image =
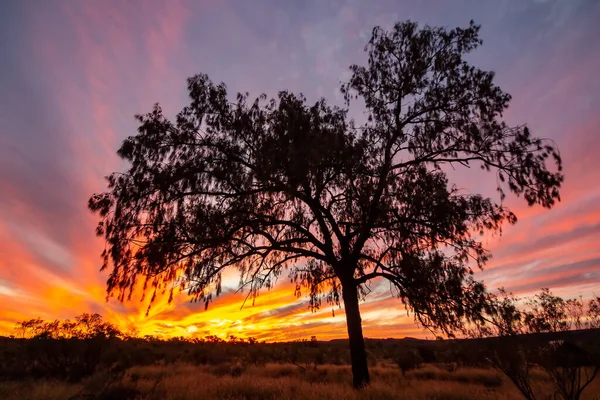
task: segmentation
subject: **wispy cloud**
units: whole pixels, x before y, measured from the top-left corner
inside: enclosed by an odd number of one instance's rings
[[[414,2],[337,0],[332,2],[130,1],[79,2],[66,0],[53,2],[8,2],[0,20],[0,88],[4,95],[0,102],[0,305],[0,332],[8,332],[17,320],[28,318],[68,318],[85,311],[97,311],[123,328],[136,327],[144,334],[186,335],[231,334],[277,340],[312,336],[323,338],[345,337],[344,311],[327,305],[312,313],[304,298],[297,299],[287,279],[240,310],[244,294],[227,291],[205,311],[202,303],[192,303],[182,294],[170,304],[161,296],[146,317],[147,299],[142,303],[138,293],[131,302],[105,301],[105,274],[98,271],[103,243],[94,236],[95,218],[85,210],[89,195],[104,188],[103,176],[124,166],[114,153],[122,139],[136,132],[133,114],[147,111],[158,100],[171,117],[186,102],[185,78],[201,71],[227,84],[231,91],[274,94],[283,88],[304,92],[311,101],[322,96],[339,103],[339,81],[347,77],[348,64],[365,62],[362,49],[374,24],[390,27],[396,20],[409,18],[433,25],[465,25],[471,17],[483,25],[484,47],[471,56],[474,63],[497,71],[498,80],[514,97],[506,118],[512,123],[528,123],[534,133],[557,141],[565,161],[566,180],[561,204],[551,211],[527,207],[522,199],[511,198],[507,202],[521,218],[516,226],[506,228],[502,237],[489,238],[487,245],[495,255],[487,269],[479,275],[494,287],[502,285],[524,295],[548,285],[564,296],[590,295],[600,282],[598,244],[600,216],[596,205],[600,199],[600,120],[596,114],[600,96],[600,55],[593,51],[599,31],[594,17],[600,10],[597,1],[557,1],[499,2],[493,8],[474,0],[441,1],[426,5]],[[389,296],[384,284],[374,284],[374,291],[362,307],[366,335],[371,337],[424,336],[396,299]],[[494,196],[495,186],[490,176],[473,172],[455,175],[458,182],[468,189]],[[227,280],[236,283],[234,271]]]

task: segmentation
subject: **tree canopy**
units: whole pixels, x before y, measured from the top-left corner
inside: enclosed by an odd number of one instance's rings
[[[507,191],[523,197],[528,204],[550,208],[558,199],[563,176],[560,155],[554,142],[533,137],[526,125],[510,126],[502,119],[511,97],[494,84],[494,74],[471,65],[463,57],[481,44],[478,25],[452,29],[425,26],[409,21],[397,24],[389,32],[376,26],[366,47],[367,65],[351,65],[352,76],[340,87],[346,101],[342,106],[329,105],[324,98],[312,104],[301,94],[282,91],[272,100],[263,94],[253,99],[247,92],[231,98],[224,83],[216,84],[204,73],[187,79],[190,103],[170,121],[157,104],[149,114],[135,116],[139,122],[138,133],[125,139],[117,153],[130,164],[127,171],[108,176],[108,192],[92,195],[88,207],[102,217],[96,232],[106,239],[103,269],[111,268],[107,291],[124,301],[140,280],[155,293],[180,288],[208,306],[213,293],[220,293],[222,272],[231,266],[240,270],[240,285],[254,296],[261,287],[270,287],[286,268],[301,295],[306,288],[314,308],[324,298],[336,304],[343,301],[347,317],[355,386],[360,387],[369,381],[357,298],[368,293],[369,280],[384,278],[421,325],[451,333],[468,321],[479,317],[485,304],[485,286],[472,278],[474,266],[483,266],[491,255],[480,242],[482,233],[500,230],[503,222],[516,223],[516,217],[502,202]],[[499,193],[498,200],[469,192],[449,183],[447,169],[478,167],[495,173]],[[366,113],[366,121],[359,123],[348,116],[353,106]]]

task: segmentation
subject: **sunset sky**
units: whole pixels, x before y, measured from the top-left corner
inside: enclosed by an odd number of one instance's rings
[[[244,295],[233,293],[237,279],[235,272],[227,277],[228,290],[204,312],[204,306],[179,295],[171,305],[160,298],[146,318],[146,304],[136,300],[122,304],[115,300],[105,301],[106,273],[99,272],[103,242],[93,234],[97,218],[86,210],[89,195],[106,189],[103,177],[126,166],[115,155],[121,141],[137,129],[133,114],[149,112],[154,102],[160,102],[168,116],[174,116],[186,102],[185,78],[201,72],[226,83],[231,91],[274,94],[282,88],[303,92],[311,101],[323,97],[340,104],[339,81],[347,78],[349,64],[366,62],[363,48],[374,25],[389,27],[398,20],[412,19],[428,25],[466,26],[471,18],[482,25],[483,46],[469,57],[479,67],[496,71],[497,83],[514,97],[506,117],[510,124],[527,123],[534,135],[555,139],[562,152],[566,175],[561,204],[551,210],[527,207],[523,199],[510,198],[508,202],[519,217],[519,223],[486,242],[494,256],[484,272],[477,274],[492,288],[503,287],[525,297],[546,286],[563,297],[600,295],[600,44],[600,2],[596,0],[456,0],[452,1],[344,0],[153,1],[149,0],[3,0],[0,9],[0,334],[9,334],[17,321],[37,317],[45,319],[70,318],[83,312],[97,312],[124,329],[135,327],[143,334],[181,335],[232,334],[274,340],[316,337],[323,339],[346,337],[344,311],[326,306],[312,314],[304,298],[297,299],[284,272],[277,287],[240,310]],[[379,284],[361,308],[366,337],[427,336],[389,293],[385,284]],[[495,180],[488,175],[464,176],[458,180],[471,190],[494,196]]]

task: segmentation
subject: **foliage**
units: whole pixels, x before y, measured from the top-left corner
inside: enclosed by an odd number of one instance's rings
[[[565,301],[558,296],[553,295],[551,291],[547,288],[543,288],[540,294],[537,294],[529,303],[531,310],[525,314],[525,323],[529,331],[534,332],[555,332],[568,330],[569,324],[567,321],[567,310]]]
[[[110,355],[107,351],[112,341],[121,335],[120,331],[113,325],[104,321],[99,314],[89,314],[85,313],[76,317],[74,321],[67,320],[47,322],[38,318],[20,322],[16,325],[15,329],[20,338],[18,351],[12,354],[11,376],[24,378],[28,376],[41,377],[51,377],[76,381],[92,374],[99,368],[111,363]]]
[[[570,324],[570,329],[584,329],[585,323],[583,319],[585,315],[584,304],[581,298],[579,299],[573,298],[565,300],[565,308],[566,314]]]
[[[589,301],[588,307],[587,320],[587,324],[589,328],[600,328],[600,296],[599,296]]]
[[[416,369],[421,365],[423,361],[416,349],[405,348],[398,351],[394,354],[393,358],[398,367],[401,371],[403,376],[406,376],[406,372]]]
[[[38,338],[68,339],[72,338],[81,339],[88,339],[96,337],[101,337],[107,339],[121,336],[122,332],[117,327],[110,323],[103,321],[102,316],[98,313],[93,314],[84,313],[76,317],[74,321],[68,320],[59,321],[59,320],[48,322],[38,318],[19,322],[16,324],[15,329],[17,336],[23,339]]]

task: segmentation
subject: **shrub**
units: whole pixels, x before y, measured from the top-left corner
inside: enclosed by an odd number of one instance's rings
[[[422,359],[419,354],[415,349],[399,349],[394,356],[394,361],[400,369],[404,377],[408,371],[418,368],[422,363]]]

